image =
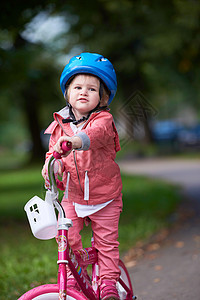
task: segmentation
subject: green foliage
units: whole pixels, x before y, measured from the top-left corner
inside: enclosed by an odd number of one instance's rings
[[[62,68],[59,62],[65,63],[74,54],[81,51],[88,51],[101,53],[110,59],[113,63],[117,72],[118,82],[118,93],[111,107],[115,113],[118,109],[118,104],[123,102],[136,90],[141,91],[152,105],[158,110],[160,118],[171,118],[176,116],[177,111],[186,105],[190,105],[199,110],[199,97],[200,91],[199,86],[199,54],[200,43],[199,34],[200,1],[172,0],[166,2],[154,1],[105,0],[89,1],[86,6],[82,0],[64,2],[56,1],[37,1],[19,2],[16,9],[12,10],[12,1],[1,3],[0,16],[0,56],[1,72],[0,115],[3,126],[8,125],[15,127],[17,123],[27,128],[24,139],[28,138],[33,141],[34,147],[39,149],[40,139],[40,130],[45,128],[52,119],[52,112],[64,106],[59,85],[59,77]],[[44,11],[49,17],[53,15],[61,16],[66,19],[65,30],[49,43],[44,41],[35,43],[26,40],[22,33],[33,20],[33,17]],[[9,136],[13,139],[13,132],[9,131]]]
[[[32,167],[34,168],[9,171],[4,171],[0,174],[1,178],[0,184],[1,196],[1,213],[0,211],[1,220],[9,220],[14,218],[15,220],[20,221],[25,220],[26,217],[23,208],[26,202],[36,194],[38,194],[42,199],[44,189],[43,186],[43,181],[39,167]]]
[[[56,283],[57,263],[56,264],[57,249],[55,240],[43,241],[36,240],[31,234],[30,230],[26,224],[26,226],[13,223],[13,228],[11,225],[1,226],[1,237],[3,242],[1,245],[0,270],[1,268],[0,279],[0,283],[1,299],[17,299],[24,292],[42,283]]]

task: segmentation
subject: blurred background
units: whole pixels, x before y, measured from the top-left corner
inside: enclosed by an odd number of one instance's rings
[[[130,152],[126,156],[167,154],[169,153],[198,152],[200,145],[200,61],[199,57],[200,39],[200,2],[184,0],[157,1],[103,0],[91,1],[42,1],[32,0],[26,1],[1,1],[0,8],[0,65],[1,69],[0,92],[0,153],[4,158],[0,165],[5,168],[11,160],[13,165],[22,162],[31,163],[43,160],[49,137],[44,137],[43,131],[52,120],[52,113],[65,105],[59,85],[59,79],[64,66],[72,56],[85,51],[100,53],[111,60],[116,70],[118,81],[118,92],[111,106],[122,141],[122,146]],[[133,139],[135,144],[131,146]]]
[[[44,186],[41,170],[49,137],[44,135],[44,131],[53,119],[53,113],[66,105],[59,85],[60,74],[71,57],[87,51],[99,53],[108,58],[114,65],[118,80],[118,89],[115,99],[110,106],[120,135],[122,149],[116,158],[122,161],[143,158],[168,157],[199,157],[200,137],[200,0],[171,0],[167,1],[149,0],[102,0],[72,1],[36,0],[22,1],[7,0],[0,3],[0,223],[1,252],[0,263],[0,287],[1,299],[15,299],[30,288],[43,283],[56,282],[57,265],[52,258],[57,256],[55,240],[44,242],[35,239],[31,234],[23,207],[28,200],[35,195],[44,198]],[[179,187],[156,180],[140,176],[122,174],[123,184],[124,207],[119,226],[120,246],[120,253],[124,253],[139,242],[147,239],[160,230],[167,228],[177,220],[177,208],[182,198]],[[91,238],[86,234],[87,241]]]

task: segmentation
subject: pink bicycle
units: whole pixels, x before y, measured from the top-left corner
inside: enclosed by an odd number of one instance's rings
[[[48,164],[48,170],[50,182],[50,188],[46,193],[45,201],[36,196],[29,200],[25,206],[25,210],[27,214],[33,235],[37,238],[42,239],[49,239],[54,238],[57,234],[58,248],[58,277],[57,284],[48,284],[39,286],[30,290],[21,296],[18,300],[88,300],[86,299],[95,300],[100,299],[98,281],[98,256],[97,251],[94,246],[94,239],[91,240],[91,247],[78,250],[73,252],[68,242],[68,230],[72,225],[72,221],[66,218],[64,210],[58,199],[58,191],[57,186],[62,189],[62,183],[55,179],[54,170],[54,163],[60,156],[55,151]],[[119,267],[121,271],[121,275],[117,284],[118,291],[121,299],[125,300],[136,299],[136,296],[134,296],[130,277],[124,264],[120,259],[119,263]],[[72,287],[67,288],[67,277],[66,264],[69,267],[80,288],[80,291]],[[91,264],[92,268],[91,276],[89,276],[87,272],[83,271],[83,268]],[[70,150],[70,145],[66,143],[63,143],[62,148],[66,152]],[[55,212],[55,207],[59,214],[57,219]]]

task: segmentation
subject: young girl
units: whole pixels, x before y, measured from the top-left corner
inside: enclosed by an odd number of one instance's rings
[[[119,167],[115,162],[116,152],[120,150],[119,140],[116,128],[112,116],[109,112],[108,106],[114,98],[117,87],[117,83],[115,71],[109,60],[98,54],[90,53],[83,53],[78,56],[73,57],[65,67],[60,78],[60,83],[62,91],[66,100],[67,104],[62,110],[54,114],[54,120],[45,132],[51,134],[49,147],[49,151],[46,156],[46,162],[54,150],[62,154],[61,145],[63,141],[71,141],[73,150],[62,156],[61,163],[60,173],[63,173],[63,181],[65,188],[65,193],[62,202],[67,217],[73,220],[73,226],[69,230],[69,239],[72,249],[75,250],[82,248],[80,232],[82,229],[85,221],[90,220],[94,236],[95,247],[98,249],[98,257],[100,277],[100,296],[102,300],[114,299],[119,300],[116,283],[120,275],[120,271],[118,267],[119,255],[118,244],[118,226],[119,218],[122,208],[122,185]],[[71,274],[68,285],[77,286]],[[42,172],[43,177],[47,179],[46,164]]]

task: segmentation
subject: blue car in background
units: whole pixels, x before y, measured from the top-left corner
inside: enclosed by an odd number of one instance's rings
[[[166,144],[177,145],[175,146],[181,149],[182,148],[199,148],[200,146],[200,124],[194,125],[196,126],[186,127],[175,121],[169,120],[166,120],[162,121],[158,121],[154,123],[153,123],[152,127],[151,127],[153,140],[158,144]]]
[[[154,141],[159,143],[160,142],[166,142],[171,143],[177,141],[178,136],[180,131],[183,130],[183,126],[178,123],[174,121],[169,120],[165,120],[163,121],[158,121],[153,124],[151,130],[152,128],[152,136]]]
[[[186,128],[185,128],[179,132],[178,138],[178,142],[180,146],[185,147],[195,147],[199,148],[200,146],[200,124],[197,125],[192,127]]]

